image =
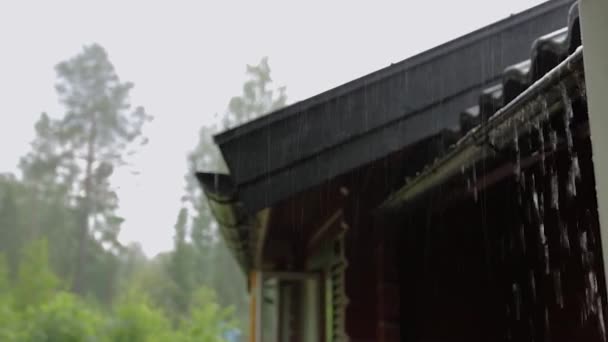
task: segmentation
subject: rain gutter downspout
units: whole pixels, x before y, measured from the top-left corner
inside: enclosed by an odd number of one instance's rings
[[[579,67],[582,72],[583,49],[580,45],[576,50],[562,62],[534,83],[518,96],[505,106],[500,109],[485,123],[475,128],[459,140],[447,154],[430,166],[426,168],[416,177],[382,203],[378,209],[382,211],[396,209],[409,202],[433,188],[443,183],[466,167],[472,165],[485,158],[493,155],[513,137],[513,125],[522,125],[535,119],[547,120],[538,114],[544,94],[550,89],[557,85]],[[547,107],[551,107],[548,98],[546,102]],[[529,110],[530,106],[534,106],[534,110]]]

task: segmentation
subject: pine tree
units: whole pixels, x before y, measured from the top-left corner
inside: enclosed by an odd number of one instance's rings
[[[101,245],[103,250],[120,250],[117,238],[123,219],[115,215],[119,200],[110,183],[110,178],[114,169],[125,164],[127,156],[134,153],[134,148],[145,144],[146,140],[142,134],[142,126],[151,119],[142,107],[132,108],[128,97],[134,84],[120,80],[105,50],[97,44],[85,46],[80,54],[55,66],[58,77],[56,89],[66,112],[59,119],[53,119],[44,113],[36,125],[37,136],[32,144],[32,151],[22,160],[21,165],[25,181],[38,188],[38,193],[45,196],[51,193],[61,196],[66,204],[73,207],[76,220],[75,244],[77,252],[74,257],[73,289],[80,294],[84,292],[85,265],[90,261],[90,249],[96,249]],[[106,259],[103,263],[111,266],[112,260]]]

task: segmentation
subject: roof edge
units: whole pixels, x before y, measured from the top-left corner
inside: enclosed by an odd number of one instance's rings
[[[496,143],[499,139],[489,136],[494,132],[504,132],[511,124],[520,125],[530,122],[531,118],[536,117],[540,120],[549,120],[537,112],[544,105],[536,103],[533,113],[527,113],[522,109],[525,105],[529,105],[533,102],[538,102],[541,92],[549,90],[564,79],[570,76],[577,67],[582,69],[583,49],[581,45],[576,51],[505,106],[497,111],[486,124],[482,124],[471,131],[458,142],[447,155],[432,164],[427,166],[423,172],[396,192],[377,208],[377,212],[384,212],[399,208],[435,187],[445,182],[451,177],[461,171],[463,167],[474,164],[482,159],[493,155],[496,148]],[[523,132],[524,128],[515,131]],[[494,145],[490,141],[495,141]]]
[[[574,4],[574,0],[550,0],[482,27],[464,35],[393,64],[355,79],[316,95],[264,115],[244,124],[214,135],[215,144],[221,144],[247,134],[260,128],[286,119],[298,113],[327,101],[344,95],[360,88],[377,82],[389,76],[431,61],[461,48],[479,41],[498,32],[509,28],[565,5]]]

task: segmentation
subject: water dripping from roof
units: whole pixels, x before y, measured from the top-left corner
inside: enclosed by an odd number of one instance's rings
[[[477,180],[476,167],[474,163],[472,166],[472,180],[473,192],[474,200],[477,204],[478,197]]]
[[[578,157],[576,153],[572,155],[571,162],[572,160],[571,169],[574,175],[576,180],[580,180],[581,178],[581,174]]]
[[[604,319],[602,303],[602,297],[598,296],[596,301],[597,305],[598,317],[598,323],[600,335],[602,339],[602,341],[606,341],[606,329]]]
[[[534,125],[538,135],[539,145],[540,162],[541,172],[542,175],[545,175],[546,171],[545,161],[546,157],[545,152],[545,142],[543,128],[542,124],[538,121],[536,121]],[[546,102],[542,102],[545,103],[545,111],[546,109]]]
[[[586,83],[584,77],[582,73],[577,73],[575,79],[576,77],[576,80],[578,95],[582,98],[586,99]]]
[[[518,180],[516,179],[517,184],[516,187],[515,192],[518,204],[521,206],[523,202],[523,192],[525,188],[525,180],[524,173],[521,173]]]
[[[519,287],[519,286],[516,282],[512,284],[512,292],[514,300],[514,303],[515,317],[518,322],[520,320],[521,310],[521,301],[522,301],[520,292]]]
[[[540,102],[541,110],[541,115],[543,119],[543,120],[548,121],[549,119],[549,113],[547,100],[545,96],[543,95],[541,98]]]
[[[576,177],[571,168],[568,173],[568,178],[567,191],[569,196],[574,198],[577,194]]]
[[[557,134],[555,130],[551,130],[549,133],[549,137],[551,150],[553,152],[557,151],[557,143],[558,139],[557,138]]]
[[[559,210],[559,185],[557,173],[555,172],[551,169],[550,189],[551,189],[550,193],[551,197],[551,208]]]
[[[588,255],[588,250],[587,235],[586,231],[584,231],[580,233],[579,238],[579,244],[581,251],[581,259],[583,266],[587,267],[588,266],[588,259],[587,261]]]
[[[532,194],[532,198],[533,208],[535,212],[536,216],[536,217],[540,217],[539,206],[538,194],[536,188],[535,183],[535,179],[534,175],[532,175],[531,182]]]
[[[544,202],[545,204],[544,197],[544,192],[541,191],[539,197],[539,213],[541,218],[544,218],[544,207],[545,209]]]
[[[516,124],[513,129],[514,135],[513,141],[515,154],[515,162],[514,171],[516,179],[519,180],[519,179],[521,172],[521,159],[519,143],[519,136]]]
[[[568,181],[567,188],[569,196],[574,197],[577,195],[577,181],[579,181],[581,177],[579,162],[576,153],[573,153],[570,159],[570,167],[568,173]]]
[[[534,332],[535,328],[535,326],[532,317],[529,317],[528,320],[529,331],[531,332],[531,337],[530,335],[531,341],[531,342],[535,342]]]
[[[536,291],[536,287],[535,274],[533,269],[530,269],[529,271],[530,287],[533,300],[533,302],[536,302],[537,295]]]
[[[546,274],[548,275],[550,272],[550,263],[549,248],[548,244],[544,244],[543,248],[544,252],[545,273]]]
[[[556,298],[556,302],[559,306],[559,307],[563,309],[564,305],[563,293],[562,290],[561,273],[559,269],[555,269],[553,273],[553,284]]]
[[[568,94],[567,88],[565,84],[564,82],[560,83],[560,90],[562,98],[563,103],[564,105],[565,115],[568,120],[570,120],[574,117],[573,112],[571,100]]]
[[[568,225],[563,223],[558,214],[557,224],[559,228],[560,232],[560,241],[563,249],[564,248],[569,254],[570,252],[570,244],[568,232]]]
[[[572,103],[567,91],[566,87],[564,83],[560,83],[561,97],[562,95],[562,101],[564,108],[563,121],[568,151],[570,153],[572,152],[573,144],[573,140],[571,128],[570,124],[573,118],[573,112]]]
[[[526,247],[525,234],[524,225],[523,223],[519,225],[519,237],[522,250],[522,254],[526,255]]]
[[[545,330],[547,333],[551,330],[550,329],[549,312],[547,307],[545,305],[544,312],[544,320]]]

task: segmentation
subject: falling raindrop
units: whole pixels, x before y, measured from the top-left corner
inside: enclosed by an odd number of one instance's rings
[[[569,99],[565,100],[564,101],[564,110],[563,121],[566,139],[567,147],[568,151],[571,152],[573,147],[573,140],[572,133],[570,125],[570,122],[572,118],[572,110],[571,103]]]
[[[577,73],[575,78],[576,78],[577,83],[577,87],[580,97],[585,98],[586,98],[586,83],[582,73]]]
[[[539,225],[539,233],[540,243],[544,245],[548,242],[547,241],[545,233],[545,228],[543,222],[540,222]]]
[[[529,316],[528,321],[529,330],[532,335],[530,336],[531,338],[531,342],[534,342],[535,340],[533,333],[534,334],[535,327],[531,316],[530,318]]]
[[[536,214],[539,216],[539,205],[538,194],[536,190],[535,183],[534,174],[532,177],[532,193],[533,209],[534,209]]]
[[[545,331],[548,332],[550,331],[549,314],[548,309],[546,306],[544,310],[544,315]]]
[[[515,314],[516,320],[520,321],[521,301],[521,297],[518,284],[513,282],[512,287],[512,292],[514,300],[515,308]]]
[[[567,224],[562,223],[561,219],[558,216],[558,226],[560,230],[560,237],[561,243],[563,248],[568,252],[570,251],[570,243],[568,233],[568,228]]]
[[[573,114],[572,105],[567,89],[566,84],[562,82],[561,84],[560,82],[560,89],[566,117],[569,121],[573,118]]]
[[[539,146],[539,151],[541,160],[540,164],[541,170],[541,174],[544,175],[546,171],[545,160],[546,159],[545,152],[545,143],[544,134],[542,126],[542,124],[537,121],[535,124],[535,128],[536,128],[538,134]],[[544,100],[543,103],[545,103],[545,111],[546,109],[546,103]]]
[[[594,271],[589,271],[589,280],[591,285],[591,289],[594,294],[597,293],[598,293],[598,286],[597,279],[596,275]]]
[[[584,230],[579,236],[579,245],[581,249],[581,257],[583,265],[583,266],[587,267],[588,266],[587,255],[587,234]]]
[[[598,296],[596,300],[597,309],[598,315],[598,322],[600,333],[600,335],[602,339],[602,341],[606,341],[606,331],[603,312],[601,297],[602,296]]]
[[[533,301],[536,302],[536,284],[534,270],[531,269],[529,272],[530,284]]]
[[[547,276],[550,272],[550,263],[549,248],[548,244],[545,244],[543,250],[544,248],[545,269],[545,274],[547,274]]]
[[[477,202],[478,198],[477,184],[477,180],[476,169],[475,165],[473,163],[472,171],[472,175],[473,191],[474,201]]]
[[[576,176],[572,169],[573,168],[571,168],[568,173],[568,177],[567,192],[570,197],[574,197],[577,195]]]
[[[585,299],[581,307],[581,321],[582,323],[586,322],[588,318],[588,314],[587,303],[586,299]],[[588,298],[587,297],[587,293],[588,291],[586,289],[585,294],[585,298]]]
[[[560,308],[564,308],[564,303],[562,290],[561,277],[561,273],[559,269],[553,272],[553,281],[554,289],[556,297],[556,301]]]
[[[544,193],[542,192],[540,192],[539,199],[539,211],[540,217],[544,217],[544,207],[545,209],[544,202]]]
[[[585,317],[588,318],[593,310],[590,306],[592,295],[591,290],[588,288],[586,288],[585,291],[585,300],[584,304],[585,310]]]
[[[551,208],[555,209],[559,209],[559,188],[558,177],[556,173],[552,169],[551,174],[551,181],[550,179],[551,185]]]
[[[574,153],[571,158],[571,171],[573,174],[576,180],[580,180],[581,178],[581,174],[578,157],[576,153]]]
[[[555,130],[551,130],[549,134],[550,143],[551,149],[551,151],[556,151],[557,149],[557,134]]]
[[[525,237],[524,224],[520,224],[519,229],[519,234],[520,242],[522,250],[522,254],[526,255],[526,244]]]
[[[545,96],[542,96],[540,103],[541,109],[541,114],[544,120],[547,121],[549,120],[549,112],[548,107],[547,100]]]
[[[516,179],[519,179],[521,171],[521,160],[519,144],[519,136],[517,128],[517,125],[514,125],[514,137],[513,141],[514,147],[515,157],[515,161],[514,172]]]

